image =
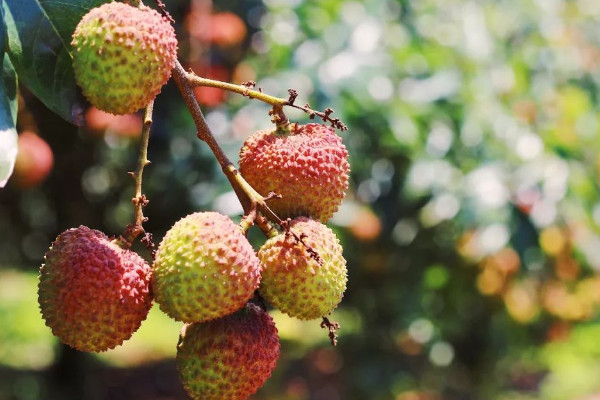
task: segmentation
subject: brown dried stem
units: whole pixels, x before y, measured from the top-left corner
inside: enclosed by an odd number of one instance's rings
[[[123,233],[116,241],[122,248],[129,248],[137,237],[144,232],[143,223],[148,219],[144,217],[143,211],[143,207],[148,204],[148,200],[142,192],[142,183],[143,171],[146,165],[151,164],[147,157],[147,152],[152,121],[152,116],[154,103],[153,101],[146,105],[140,144],[136,168],[135,172],[129,172],[129,175],[134,179],[135,185],[135,191],[132,200],[134,207],[134,222],[128,225]]]
[[[338,322],[334,321],[330,321],[327,317],[323,316],[321,324],[320,323],[321,328],[327,328],[329,332],[329,336],[332,346],[336,346],[338,341],[337,338],[337,332],[340,328],[340,324]]]

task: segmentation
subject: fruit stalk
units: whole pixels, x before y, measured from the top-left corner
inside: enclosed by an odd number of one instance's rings
[[[147,152],[149,141],[150,131],[153,121],[152,117],[154,102],[153,100],[145,107],[143,126],[141,136],[141,141],[135,171],[129,173],[135,181],[135,191],[132,200],[134,207],[134,220],[133,224],[128,225],[124,233],[117,239],[117,244],[123,248],[129,248],[134,240],[144,231],[143,227],[143,223],[146,219],[143,214],[143,208],[148,202],[147,198],[142,192],[142,185],[143,171],[146,165],[151,164],[147,157]]]
[[[220,81],[201,77],[192,72],[186,73],[188,81],[192,86],[210,87],[217,88],[240,94],[251,99],[256,99],[273,106],[271,113],[274,117],[273,123],[274,121],[278,128],[285,129],[290,123],[283,111],[283,107],[287,105],[291,105],[289,99],[280,98],[252,89],[254,82],[250,82],[240,85]]]
[[[281,98],[270,95],[258,90],[253,90],[254,82],[250,82],[239,85],[201,77],[192,72],[186,72],[186,77],[190,85],[197,87],[210,87],[217,88],[240,94],[251,99],[256,99],[273,106],[271,113],[278,128],[286,129],[290,123],[283,111],[283,107],[287,106],[298,109],[308,114],[312,120],[316,117],[322,118],[323,122],[329,122],[332,127],[343,131],[347,130],[346,125],[342,123],[340,119],[331,117],[333,110],[329,108],[322,112],[312,109],[309,104],[299,105],[295,103],[298,93],[292,89],[288,89],[289,95],[289,99]]]
[[[256,99],[276,107],[282,107],[288,104],[288,99],[279,98],[256,90],[251,89],[251,84],[243,85],[239,85],[201,77],[192,72],[190,72],[185,75],[192,86],[212,87],[221,89],[240,94],[251,99]]]

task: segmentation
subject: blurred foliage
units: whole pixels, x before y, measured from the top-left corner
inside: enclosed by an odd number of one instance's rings
[[[299,91],[298,102],[309,102],[315,109],[333,108],[350,129],[341,135],[351,154],[351,192],[330,224],[343,242],[349,269],[349,290],[332,318],[342,323],[338,348],[331,348],[317,322],[298,322],[274,312],[282,336],[282,356],[273,376],[254,399],[288,400],[417,399],[592,399],[600,390],[599,306],[600,302],[600,157],[598,94],[600,86],[600,3],[592,0],[467,1],[411,0],[240,1],[174,0],[164,2],[177,21],[181,61],[197,73],[239,83],[253,79],[264,92],[285,97],[289,87]],[[26,276],[11,271],[1,277],[11,287],[30,282],[18,301],[1,294],[0,325],[12,327],[0,335],[7,346],[0,348],[0,375],[38,381],[38,392],[22,390],[18,378],[11,393],[0,392],[0,399],[75,398],[183,398],[175,378],[161,385],[138,385],[132,376],[153,377],[143,365],[156,371],[168,370],[176,341],[176,325],[152,315],[128,345],[89,361],[87,356],[62,348],[43,365],[45,350],[32,360],[26,354],[52,339],[41,328],[31,281],[51,240],[62,230],[83,224],[117,235],[132,218],[132,184],[126,172],[134,167],[137,141],[132,122],[107,122],[91,111],[86,114],[87,125],[79,130],[62,121],[23,89],[18,131],[34,131],[47,140],[56,157],[53,170],[43,185],[23,190],[14,182],[0,192],[0,266],[20,266]],[[213,209],[236,217],[242,210],[207,147],[196,139],[193,124],[172,82],[157,99],[144,190],[149,199],[147,228],[158,240],[175,221],[193,210]],[[269,127],[268,106],[211,89],[197,91],[209,124],[233,161],[242,142],[252,131]],[[77,368],[86,383],[69,390],[72,379],[52,380]],[[292,109],[287,116],[304,123],[309,117]],[[95,377],[93,370],[128,367]],[[263,240],[259,232],[250,232],[255,245]],[[109,380],[116,389],[96,390]]]

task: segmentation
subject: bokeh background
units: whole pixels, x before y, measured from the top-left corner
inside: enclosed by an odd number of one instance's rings
[[[299,91],[298,102],[309,102],[316,110],[331,107],[350,129],[341,135],[351,155],[351,186],[344,204],[330,223],[344,246],[349,272],[348,291],[332,319],[341,322],[338,347],[332,347],[318,321],[300,322],[272,311],[281,336],[282,354],[274,374],[252,399],[289,400],[600,399],[600,187],[600,107],[600,2],[593,0],[263,0],[164,0],[175,20],[182,64],[204,76],[237,83],[252,80],[267,93],[287,98],[288,87]],[[180,327],[154,307],[141,329],[123,347],[98,355],[79,353],[60,344],[45,326],[37,308],[37,271],[50,242],[65,229],[83,224],[117,236],[132,219],[132,181],[126,173],[134,168],[141,124],[140,114],[114,119],[91,108],[86,114],[86,125],[80,129],[61,120],[22,87],[18,125],[21,141],[17,170],[0,195],[0,399],[166,400],[187,398],[178,381],[173,357]],[[175,221],[193,211],[216,210],[238,218],[242,209],[207,147],[196,138],[193,123],[172,81],[157,99],[143,187],[149,199],[147,228],[158,241]],[[212,131],[234,161],[242,142],[252,131],[269,127],[268,105],[206,87],[196,92]],[[307,123],[308,116],[290,109],[289,118]],[[255,231],[250,237],[256,245],[262,239]]]

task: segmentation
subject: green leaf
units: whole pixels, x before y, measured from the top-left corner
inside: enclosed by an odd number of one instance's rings
[[[71,37],[74,31],[76,26],[83,16],[91,9],[100,5],[112,1],[110,0],[37,0],[47,16],[47,17],[61,38],[66,47],[70,48]]]
[[[83,121],[84,100],[75,82],[69,43],[67,35],[69,30],[73,31],[77,21],[72,21],[86,12],[85,3],[91,6],[99,1],[73,1],[63,0],[59,5],[48,1],[44,2],[50,13],[47,13],[38,0],[3,0],[3,8],[8,38],[8,54],[21,82],[49,108],[65,119],[79,126]]]
[[[0,53],[0,58],[3,62],[2,77],[0,81],[0,187],[4,187],[7,181],[12,174],[17,153],[17,133],[16,128],[17,100],[17,79],[15,71],[5,51],[5,46],[7,39],[7,31],[3,16],[0,12],[0,42],[2,45]]]

